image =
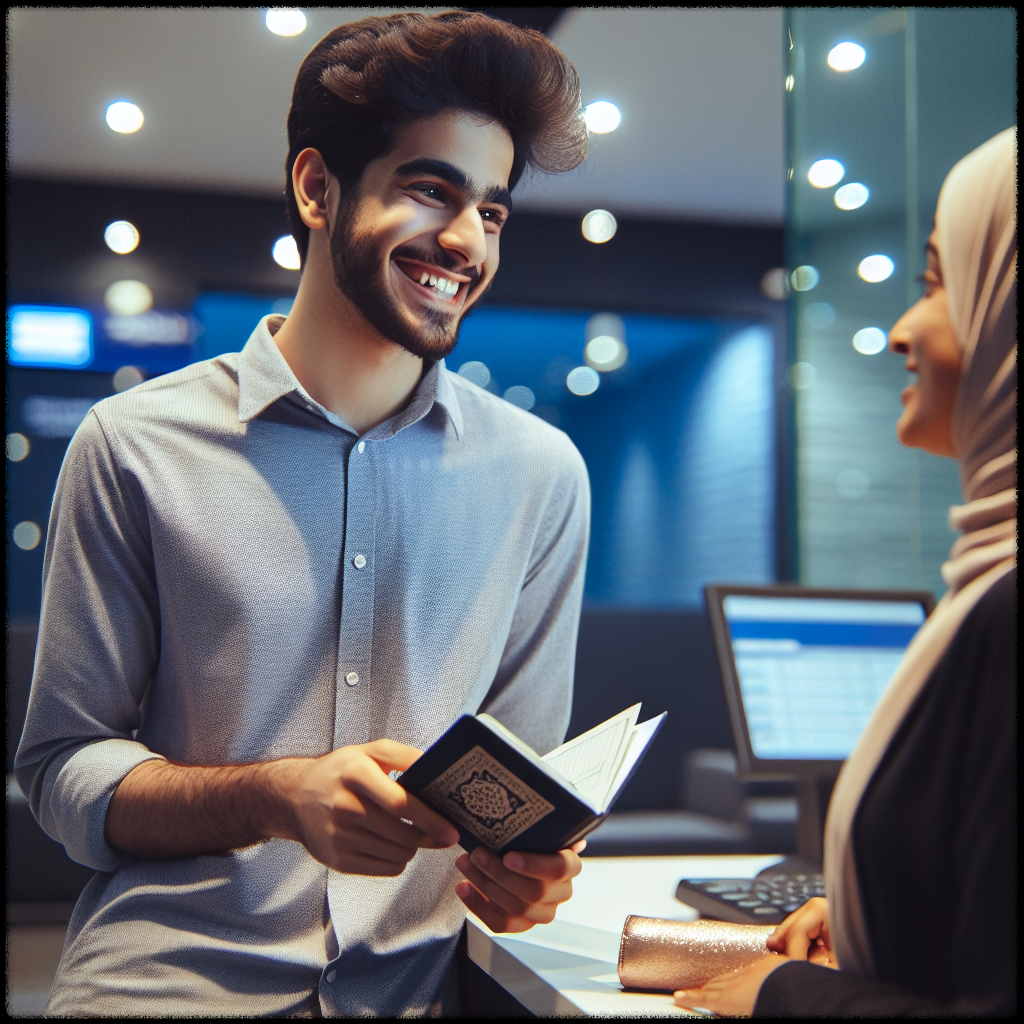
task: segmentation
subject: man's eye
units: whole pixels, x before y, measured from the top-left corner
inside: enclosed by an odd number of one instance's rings
[[[433,199],[443,201],[444,197],[442,190],[439,186],[428,183],[417,183],[409,186],[410,190],[414,191]]]

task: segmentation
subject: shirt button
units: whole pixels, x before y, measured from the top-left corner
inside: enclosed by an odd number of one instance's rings
[[[357,445],[357,450],[360,454],[364,452],[366,446],[364,441],[359,441]]]
[[[352,561],[354,566],[358,569],[362,569],[367,565],[367,560],[362,553],[355,555]]]
[[[326,980],[329,984],[334,982],[336,975],[336,970],[330,970],[326,976]]]
[[[350,686],[356,686],[359,682],[359,675],[356,671],[351,671],[346,674],[345,679],[346,683]]]
[[[312,412],[314,412],[314,408],[313,405],[307,403],[306,406],[307,411]]]

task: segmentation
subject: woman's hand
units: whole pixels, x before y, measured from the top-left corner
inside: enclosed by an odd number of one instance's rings
[[[788,916],[775,930],[767,941],[768,948],[774,952],[781,953],[792,959],[806,960],[824,966],[837,968],[830,937],[827,900],[816,897],[810,899],[801,907]]]
[[[772,953],[742,969],[721,975],[708,981],[701,988],[680,990],[674,993],[674,1002],[680,1007],[697,1010],[706,1010],[722,1016],[751,1016],[761,987],[767,975],[788,962],[790,958]]]
[[[752,1014],[762,984],[770,973],[790,960],[802,960],[837,969],[830,938],[827,901],[822,898],[812,898],[785,919],[768,938],[767,945],[772,954],[743,969],[713,978],[698,989],[679,990],[674,996],[676,1004],[685,1008],[706,1010],[724,1016],[748,1016]]]

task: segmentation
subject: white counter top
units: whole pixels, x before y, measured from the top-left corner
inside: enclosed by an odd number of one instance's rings
[[[586,858],[581,875],[574,882],[574,898],[560,907],[555,921],[516,935],[495,934],[471,914],[468,923],[468,950],[470,958],[536,1016],[622,1017],[627,1016],[700,1016],[673,1006],[671,995],[623,992],[617,978],[617,958],[622,927],[628,914],[691,921],[699,917],[696,910],[674,899],[679,879],[706,877],[750,877],[782,859],[781,855],[725,855],[715,856],[616,857]]]

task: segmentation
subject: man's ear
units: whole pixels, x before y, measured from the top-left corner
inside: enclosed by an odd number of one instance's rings
[[[303,149],[297,156],[292,167],[292,182],[295,199],[302,222],[311,230],[322,230],[328,227],[327,210],[327,191],[330,178],[330,174],[319,151],[313,148]]]

